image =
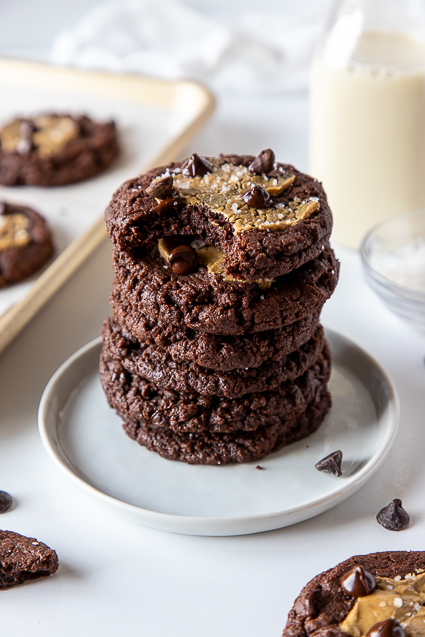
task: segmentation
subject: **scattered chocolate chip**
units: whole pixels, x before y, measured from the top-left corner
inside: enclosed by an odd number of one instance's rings
[[[392,618],[383,621],[376,624],[367,632],[366,637],[405,637],[406,633],[396,620]]]
[[[244,190],[241,195],[241,198],[247,205],[251,207],[260,209],[269,207],[272,203],[272,200],[269,194],[262,186],[257,185]]]
[[[395,531],[400,531],[406,529],[410,523],[410,517],[409,515],[402,506],[402,501],[399,499],[395,499],[385,507],[380,510],[376,517],[379,524],[388,530]]]
[[[196,250],[189,245],[181,245],[174,248],[169,257],[169,264],[174,274],[181,275],[189,274],[195,271],[198,263],[198,256]]]
[[[363,566],[359,565],[350,570],[350,571],[341,578],[340,582],[344,591],[350,595],[356,597],[360,597],[367,596],[375,590],[376,584],[375,579],[372,574],[368,573]]]
[[[11,509],[13,502],[12,498],[9,493],[8,493],[4,491],[0,491],[0,514],[3,513],[7,512]]]
[[[173,177],[171,175],[158,179],[154,180],[146,189],[147,194],[156,198],[162,199],[166,199],[172,197],[173,187]]]
[[[152,211],[161,214],[173,208],[177,209],[178,208],[186,204],[186,199],[183,197],[172,197],[163,200],[158,204],[152,208]]]
[[[321,590],[320,588],[315,588],[310,594],[307,599],[307,605],[308,613],[309,617],[313,619],[317,617],[319,613],[320,608]]]
[[[342,459],[343,455],[341,450],[336,450],[338,451],[333,452],[315,464],[315,468],[319,471],[327,473],[339,477],[342,475]]]
[[[181,172],[184,176],[193,177],[199,176],[203,176],[207,173],[212,172],[213,168],[212,165],[206,158],[202,157],[195,153],[193,153],[183,164],[181,168]]]
[[[273,169],[274,164],[275,160],[275,155],[272,149],[267,149],[260,152],[258,156],[252,161],[248,167],[248,170],[253,173],[260,175],[268,175]]]
[[[255,467],[257,470],[264,470],[264,468],[262,466],[258,465]]]

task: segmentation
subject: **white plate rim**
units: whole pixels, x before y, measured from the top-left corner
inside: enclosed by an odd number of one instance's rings
[[[98,337],[79,349],[62,363],[46,385],[39,404],[38,415],[38,428],[42,443],[49,456],[60,470],[90,495],[100,499],[107,504],[120,509],[143,524],[152,528],[186,534],[220,536],[239,535],[273,530],[294,524],[320,514],[343,501],[362,487],[380,467],[388,454],[397,432],[400,414],[399,398],[394,384],[388,373],[374,357],[353,341],[336,331],[326,328],[326,334],[328,338],[336,339],[347,346],[358,350],[364,358],[369,360],[369,364],[376,368],[388,391],[388,405],[393,414],[391,421],[392,426],[387,430],[385,439],[368,461],[355,473],[353,478],[339,490],[291,508],[264,514],[227,517],[194,516],[171,514],[147,509],[125,502],[98,489],[84,480],[63,463],[49,435],[47,417],[51,402],[54,397],[58,381],[73,365],[93,350],[101,347],[102,338]],[[311,514],[312,509],[318,512]],[[329,506],[330,501],[335,502]]]

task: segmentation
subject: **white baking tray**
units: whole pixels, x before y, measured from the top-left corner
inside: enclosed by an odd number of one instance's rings
[[[195,82],[171,82],[132,75],[118,75],[56,67],[13,60],[0,59],[0,125],[17,116],[47,111],[84,113],[98,120],[114,119],[117,123],[122,151],[120,158],[104,173],[93,179],[77,184],[52,188],[28,187],[0,187],[0,200],[25,204],[34,208],[46,218],[52,230],[56,250],[55,257],[42,271],[24,282],[0,290],[0,353],[14,337],[105,237],[103,213],[115,189],[125,180],[152,166],[171,161],[187,146],[193,136],[207,120],[214,108],[214,99],[207,89]]]

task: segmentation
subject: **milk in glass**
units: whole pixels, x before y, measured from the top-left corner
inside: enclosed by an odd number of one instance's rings
[[[405,211],[425,207],[425,42],[420,31],[388,30],[367,30],[361,15],[358,11],[333,36],[316,56],[313,63],[311,85],[310,156],[310,173],[322,181],[334,216],[333,239],[356,249],[369,228],[388,216]]]

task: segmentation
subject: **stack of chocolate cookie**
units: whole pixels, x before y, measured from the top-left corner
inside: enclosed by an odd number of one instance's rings
[[[257,460],[287,444],[308,436],[317,429],[332,403],[326,386],[330,375],[330,355],[319,320],[321,308],[332,293],[338,280],[338,264],[328,243],[333,220],[321,184],[288,165],[276,163],[272,150],[265,150],[258,157],[230,155],[205,159],[195,154],[183,162],[162,167],[124,183],[115,194],[106,212],[107,229],[114,245],[113,262],[115,277],[112,297],[113,317],[105,322],[100,368],[102,385],[110,404],[123,419],[125,432],[137,442],[167,458],[192,463],[219,464]]]

